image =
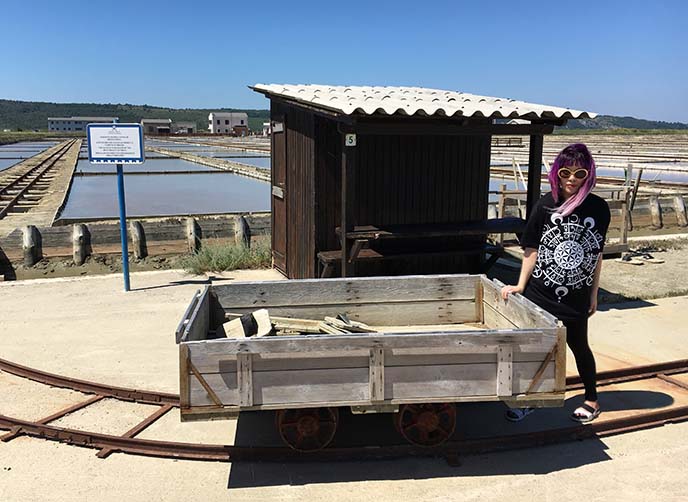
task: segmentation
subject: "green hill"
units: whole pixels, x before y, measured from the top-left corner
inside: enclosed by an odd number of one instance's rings
[[[139,122],[143,118],[170,118],[174,121],[194,121],[199,132],[207,131],[207,118],[209,113],[215,111],[239,111],[247,113],[250,128],[255,131],[262,130],[262,123],[269,120],[269,110],[221,108],[209,109],[180,109],[157,107],[146,105],[78,103],[52,103],[8,100],[0,99],[0,131],[4,129],[19,130],[47,130],[47,117],[94,116],[112,116],[119,117],[121,122]],[[556,128],[559,133],[570,129],[599,130],[629,129],[640,130],[688,130],[688,123],[653,121],[628,117],[620,117],[608,115],[601,115],[594,119],[570,120],[566,126]]]
[[[569,120],[566,125],[558,129],[602,129],[606,130],[613,129],[655,129],[688,130],[688,124],[677,122],[651,121],[627,116],[622,117],[607,115],[600,115],[593,119],[589,119]]]
[[[207,131],[207,121],[209,112],[227,111],[246,112],[248,116],[249,128],[256,131],[262,130],[262,123],[269,120],[269,110],[223,108],[205,109],[177,109],[151,106],[147,105],[78,103],[52,103],[8,100],[0,99],[0,130],[6,129],[17,130],[47,130],[48,117],[95,116],[119,117],[120,122],[139,122],[144,118],[170,118],[174,121],[192,121],[196,123],[199,132]]]

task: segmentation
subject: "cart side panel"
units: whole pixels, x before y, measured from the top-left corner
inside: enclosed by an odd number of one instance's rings
[[[189,395],[189,408],[196,412],[217,409],[220,414],[244,409],[294,408],[318,406],[369,405],[399,402],[419,402],[423,400],[460,401],[481,396],[492,399],[524,392],[557,342],[556,329],[546,330],[541,329],[528,331],[401,334],[372,334],[348,336],[312,336],[247,339],[228,339],[183,344],[188,351]],[[535,392],[551,392],[554,388],[554,360],[544,364]],[[250,360],[249,370],[242,376],[241,365],[237,363],[242,357]],[[499,353],[509,353],[507,360]]]
[[[210,286],[206,286],[203,291],[197,290],[179,325],[176,332],[176,343],[191,341],[204,340],[208,337],[210,327],[210,305],[211,301]]]
[[[543,327],[550,328],[557,326],[557,319],[522,296],[517,294],[511,294],[505,302],[501,296],[501,288],[503,284],[496,280],[490,280],[481,276],[482,292],[482,299],[485,323],[489,328],[498,329],[529,328]]]
[[[441,275],[437,276],[410,276],[404,277],[328,279],[239,283],[215,286],[214,290],[220,303],[227,312],[240,314],[266,307],[272,315],[318,319],[346,312],[351,319],[374,325],[387,325],[392,321],[396,324],[430,324],[475,322],[479,320],[476,311],[475,293],[479,277],[466,275]]]

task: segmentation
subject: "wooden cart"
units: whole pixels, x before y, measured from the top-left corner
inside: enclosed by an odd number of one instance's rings
[[[502,284],[480,275],[437,275],[427,276],[379,277],[246,282],[206,287],[194,296],[176,333],[180,356],[180,383],[181,417],[183,421],[227,419],[247,410],[277,410],[276,423],[284,442],[299,450],[314,450],[329,444],[337,427],[339,407],[351,407],[354,412],[395,412],[397,429],[412,443],[433,446],[449,438],[455,429],[456,402],[502,401],[511,406],[563,406],[565,384],[565,329],[554,317],[518,294],[505,301],[499,295]],[[272,316],[318,320],[342,313],[379,331],[374,333],[320,334],[250,338],[226,338],[222,326],[227,320],[265,307]]]

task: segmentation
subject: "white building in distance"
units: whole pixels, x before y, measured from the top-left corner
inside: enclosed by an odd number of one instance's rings
[[[87,124],[92,123],[110,123],[119,121],[119,117],[87,117],[71,116],[73,117],[52,118],[48,118],[48,131],[86,131]]]
[[[208,128],[211,134],[231,134],[241,136],[248,135],[248,115],[244,112],[211,112],[208,117]]]

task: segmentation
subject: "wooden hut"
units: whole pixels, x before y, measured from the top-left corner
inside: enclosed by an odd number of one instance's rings
[[[543,136],[571,118],[593,118],[591,113],[512,100],[423,88],[258,84],[250,88],[271,99],[272,145],[272,245],[274,266],[289,278],[308,278],[335,275],[385,275],[460,272],[475,273],[498,257],[499,247],[487,244],[487,234],[502,231],[518,231],[523,225],[523,220],[487,220],[491,139],[495,135],[526,135],[530,137],[527,209],[540,197]],[[497,123],[496,119],[528,119],[528,124]]]

